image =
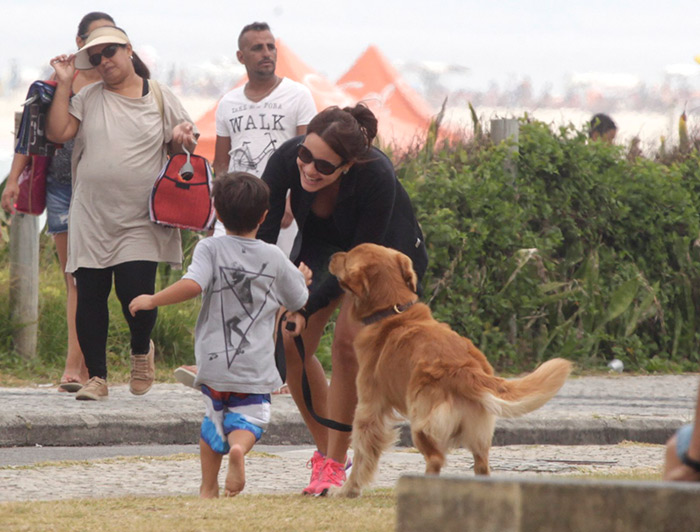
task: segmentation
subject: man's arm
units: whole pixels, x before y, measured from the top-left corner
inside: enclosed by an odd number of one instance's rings
[[[301,135],[305,135],[307,130],[307,125],[299,125],[298,127],[297,125],[296,132],[297,136]]]
[[[217,134],[215,146],[215,156],[214,158],[213,169],[216,176],[221,176],[228,172],[230,160],[231,138],[219,136]]]

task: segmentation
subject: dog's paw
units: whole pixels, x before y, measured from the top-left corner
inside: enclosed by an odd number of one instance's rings
[[[347,483],[340,487],[332,486],[329,490],[328,495],[332,497],[355,498],[361,496],[361,490],[357,488],[353,488],[350,484]]]

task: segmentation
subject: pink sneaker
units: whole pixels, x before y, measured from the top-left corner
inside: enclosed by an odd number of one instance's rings
[[[318,480],[325,461],[325,457],[317,450],[315,450],[311,458],[306,464],[307,468],[311,469],[311,476],[309,485],[302,491],[302,494],[307,495],[311,495],[315,494],[313,487]]]
[[[307,493],[317,496],[325,496],[330,488],[333,486],[341,487],[346,479],[346,464],[338,462],[330,458],[326,458],[318,480],[316,483],[310,485],[306,490],[312,490]]]

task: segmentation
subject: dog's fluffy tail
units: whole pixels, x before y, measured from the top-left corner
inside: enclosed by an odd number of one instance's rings
[[[483,406],[490,412],[497,416],[506,418],[517,417],[532,411],[542,406],[556,394],[563,385],[573,366],[569,361],[559,358],[555,358],[544,363],[532,373],[522,378],[516,379],[501,379],[495,390],[483,394],[480,399]]]

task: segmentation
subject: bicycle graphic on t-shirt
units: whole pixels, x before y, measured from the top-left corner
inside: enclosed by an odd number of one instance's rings
[[[250,141],[244,141],[241,147],[234,150],[232,157],[234,170],[238,171],[257,172],[258,164],[267,160],[268,156],[274,152],[276,148],[276,141],[269,132],[264,133],[270,138],[269,142],[257,156],[253,157],[250,150]]]

